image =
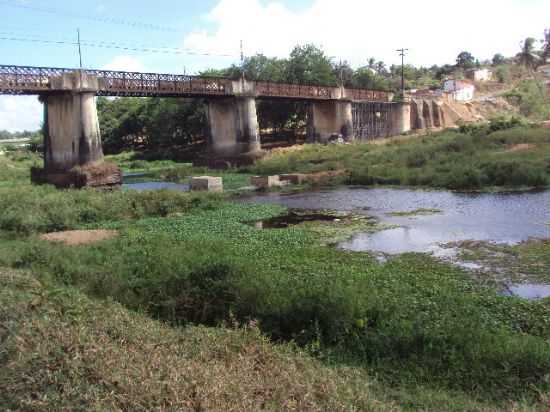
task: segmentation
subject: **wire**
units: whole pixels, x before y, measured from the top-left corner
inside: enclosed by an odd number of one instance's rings
[[[94,21],[103,23],[123,25],[138,29],[144,29],[168,32],[180,32],[176,28],[169,27],[146,23],[126,20],[117,18],[110,18],[98,17],[62,11],[51,8],[47,8],[32,6],[27,4],[15,3],[3,0],[0,0],[0,5],[3,5],[16,8],[26,9],[59,16],[63,15],[69,17]]]
[[[124,50],[157,54],[167,54],[190,55],[218,57],[237,57],[237,54],[227,54],[196,51],[189,49],[185,49],[158,47],[131,46],[113,42],[93,41],[82,41],[79,43],[83,46],[99,48]],[[4,36],[0,36],[0,40],[22,42],[37,43],[76,46],[79,44],[73,41],[55,40],[23,37]]]

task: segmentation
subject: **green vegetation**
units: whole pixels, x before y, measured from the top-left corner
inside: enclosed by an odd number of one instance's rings
[[[399,217],[410,217],[415,216],[430,215],[439,213],[443,213],[440,209],[430,208],[419,208],[421,209],[416,209],[411,211],[393,212],[388,215]]]
[[[39,131],[34,131],[10,132],[6,130],[0,130],[0,141],[5,140],[21,140],[41,138],[41,132]]]
[[[101,410],[202,408],[220,410],[229,403],[239,410],[275,409],[319,410],[405,410],[448,411],[547,410],[550,406],[550,300],[528,301],[499,295],[498,290],[475,282],[466,272],[425,255],[405,254],[380,265],[369,253],[353,253],[325,246],[358,230],[377,230],[373,221],[351,215],[329,222],[308,222],[284,229],[260,230],[246,222],[271,218],[287,212],[280,206],[231,203],[225,195],[168,192],[79,191],[30,186],[28,168],[40,160],[35,154],[14,153],[0,157],[3,167],[0,173],[0,268],[0,295],[0,409],[50,410],[56,408]],[[526,127],[513,120],[500,120],[488,125],[381,145],[314,145],[273,156],[248,169],[223,172],[232,186],[243,185],[250,173],[351,169],[354,183],[376,175],[376,184],[399,175],[406,183],[413,173],[436,176],[447,166],[446,179],[467,163],[486,173],[495,164],[491,181],[520,186],[528,184],[521,174],[502,164],[527,165],[548,180],[550,131]],[[170,161],[148,162],[127,154],[109,158],[127,168],[180,182],[198,171],[213,172]],[[72,247],[39,239],[39,233],[79,228],[118,229],[119,236],[99,243]],[[530,265],[540,264],[540,256],[548,256],[548,243],[541,243],[539,249],[523,252]]]
[[[498,119],[487,125],[463,127],[461,132],[449,131],[412,139],[398,139],[387,144],[377,145],[360,144],[337,146],[309,145],[301,150],[279,153],[258,162],[249,171],[259,174],[267,174],[347,169],[351,174],[350,183],[365,185],[401,185],[445,188],[459,190],[476,190],[494,187],[514,188],[547,186],[550,182],[550,129],[516,126],[519,121]]]
[[[546,120],[550,118],[550,97],[549,92],[544,86],[543,81],[536,79],[529,79],[527,80],[523,80],[512,90],[504,95],[510,102],[518,107],[522,115],[538,120]]]
[[[526,302],[513,298],[501,297],[493,290],[478,286],[459,270],[422,255],[401,256],[382,266],[366,254],[346,252],[322,246],[317,234],[301,227],[278,230],[259,230],[241,222],[270,217],[282,212],[281,207],[225,203],[210,210],[194,209],[182,216],[100,224],[100,227],[120,229],[121,236],[96,245],[71,248],[38,240],[34,237],[4,239],[0,256],[0,265],[33,271],[44,283],[77,288],[93,298],[116,302],[174,325],[202,324],[212,326],[236,320],[240,323],[256,322],[261,331],[275,341],[292,340],[326,363],[368,370],[380,377],[382,383],[403,389],[425,387],[433,391],[468,394],[475,399],[496,402],[538,398],[536,394],[548,391],[546,378],[550,365],[548,301]]]
[[[255,411],[260,409],[333,410],[349,409],[362,410],[394,410],[391,402],[381,403],[370,386],[375,383],[364,371],[341,368],[326,368],[293,346],[270,344],[254,325],[213,328],[199,327],[173,328],[125,309],[116,303],[92,300],[74,289],[47,286],[26,273],[0,270],[0,323],[10,329],[0,329],[0,409],[5,410],[43,411],[50,410],[227,410],[228,405],[238,411]]]
[[[517,245],[510,245],[468,241],[450,245],[460,248],[459,258],[464,261],[479,263],[482,267],[482,275],[485,280],[497,283],[519,283],[524,282],[550,284],[550,240],[530,240]]]

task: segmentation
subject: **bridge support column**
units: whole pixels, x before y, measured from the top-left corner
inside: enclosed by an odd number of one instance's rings
[[[327,143],[332,136],[341,135],[347,141],[353,140],[353,129],[352,106],[351,101],[346,101],[328,100],[326,101],[315,101],[310,104],[308,115],[308,134],[307,138],[310,143],[316,142]]]
[[[261,151],[261,147],[259,129],[257,117],[255,97],[234,97],[208,101],[208,117],[210,133],[210,144],[214,155],[221,156],[237,156],[257,153]]]
[[[44,169],[32,169],[32,180],[37,183],[50,183],[59,187],[110,186],[120,184],[122,179],[121,171],[114,165],[104,163],[101,138],[93,87],[94,79],[78,73],[64,74],[60,79],[55,79],[64,85],[68,91],[49,95],[44,98],[45,110]]]
[[[402,102],[398,103],[395,103],[395,106],[392,112],[392,122],[391,135],[394,136],[400,135],[409,132],[411,129],[411,104],[407,102]]]

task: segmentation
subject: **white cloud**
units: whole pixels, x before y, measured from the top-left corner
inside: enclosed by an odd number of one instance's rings
[[[480,59],[490,58],[498,52],[508,55],[515,54],[521,40],[528,36],[541,36],[550,12],[550,2],[543,0],[500,0],[497,5],[494,1],[464,0],[458,3],[453,0],[425,0],[414,2],[407,0],[379,1],[355,0],[314,0],[309,7],[298,11],[293,11],[280,2],[273,0],[268,2],[257,0],[221,0],[205,17],[215,25],[212,31],[201,30],[190,33],[184,40],[184,47],[202,50],[213,50],[221,52],[238,52],[240,39],[244,41],[246,55],[258,52],[271,56],[286,57],[295,45],[310,42],[323,47],[328,54],[336,59],[348,60],[354,65],[364,64],[368,57],[372,56],[390,63],[400,63],[396,48],[406,47],[410,49],[408,59],[411,63],[425,65],[453,63],[459,52],[467,49]]]
[[[103,70],[123,71],[134,72],[144,72],[145,70],[144,66],[141,61],[131,56],[125,55],[121,55],[116,57],[109,63],[102,67]]]
[[[7,130],[11,132],[27,130],[33,131],[40,129],[43,118],[43,106],[38,100],[37,96],[0,96],[0,130]]]

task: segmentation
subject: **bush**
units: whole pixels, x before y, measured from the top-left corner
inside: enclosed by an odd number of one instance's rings
[[[428,159],[428,155],[424,152],[418,151],[414,151],[408,155],[406,159],[406,163],[407,167],[414,168],[419,168],[423,166],[427,163]]]
[[[0,188],[0,230],[23,233],[46,232],[73,229],[83,225],[107,221],[141,218],[151,216],[166,216],[173,213],[186,212],[196,207],[208,208],[220,199],[219,195],[210,194],[182,193],[174,191],[125,191],[105,192],[92,189],[74,190],[59,190],[49,186],[31,186],[21,185],[13,188]]]
[[[514,160],[505,160],[507,161],[493,162],[489,162],[482,165],[481,167],[487,178],[490,183],[497,186],[507,186],[511,187],[518,186],[524,186],[543,187],[548,184],[548,180],[543,170],[538,167],[527,163]]]
[[[464,190],[479,189],[483,184],[483,176],[479,169],[473,166],[458,166],[454,168],[447,174],[440,177],[436,178],[437,186],[444,187],[455,190]]]

